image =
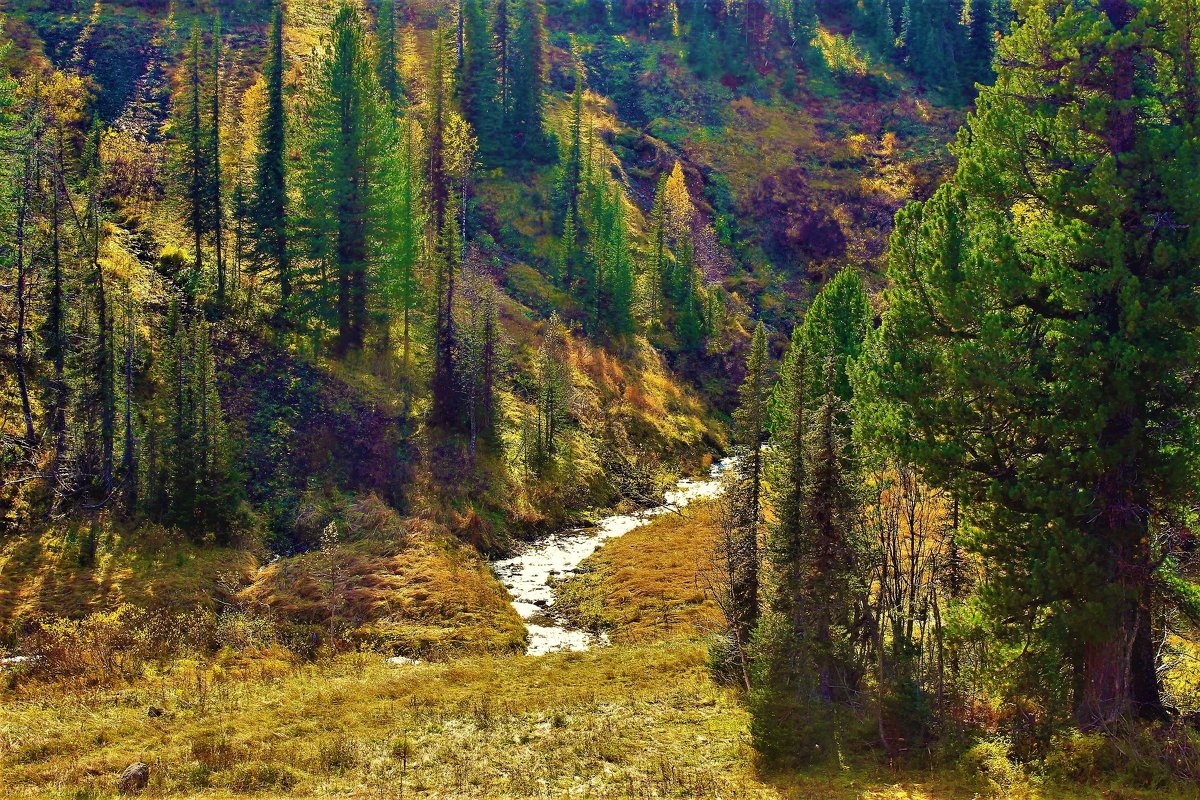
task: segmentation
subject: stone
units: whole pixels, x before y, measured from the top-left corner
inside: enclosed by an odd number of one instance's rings
[[[149,783],[150,767],[145,762],[136,762],[131,764],[122,772],[117,785],[118,791],[123,795],[139,794]]]

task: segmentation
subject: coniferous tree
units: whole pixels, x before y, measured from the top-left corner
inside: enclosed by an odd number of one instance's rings
[[[534,471],[541,476],[551,467],[559,448],[560,435],[567,419],[572,396],[572,382],[566,331],[556,312],[546,323],[542,341],[537,358],[537,418],[534,432]]]
[[[969,6],[970,22],[967,60],[968,64],[967,75],[969,82],[984,84],[989,83],[992,75],[992,63],[994,55],[995,38],[997,26],[994,11],[995,0],[971,0]]]
[[[581,230],[580,199],[584,189],[583,95],[584,81],[582,64],[576,61],[574,73],[575,81],[564,144],[564,150],[556,190],[556,217],[560,230],[565,232],[569,227],[577,237]],[[562,278],[565,286],[570,286],[574,278],[571,262],[567,262]]]
[[[415,141],[417,135],[415,121],[406,120],[399,123],[398,139],[384,163],[387,170],[380,190],[384,193],[381,217],[381,241],[378,274],[379,287],[388,315],[399,315],[402,328],[402,365],[407,372],[410,362],[413,318],[422,304],[422,284],[419,268],[425,219],[420,207],[421,175]]]
[[[803,701],[804,677],[809,665],[804,651],[805,609],[803,597],[808,576],[803,568],[806,548],[808,473],[808,357],[800,326],[796,326],[770,397],[770,449],[767,455],[765,470],[770,488],[769,498],[774,510],[774,519],[768,527],[765,555],[770,566],[763,620],[768,629],[759,634],[761,663],[756,671],[762,689],[771,694],[778,692]]]
[[[460,89],[463,114],[472,127],[478,140],[480,154],[486,163],[496,158],[504,148],[501,139],[504,128],[504,115],[501,103],[499,77],[493,38],[484,0],[462,0],[466,41]]]
[[[667,260],[669,256],[666,202],[666,190],[668,175],[664,172],[660,176],[649,218],[650,251],[646,272],[647,293],[649,300],[649,311],[652,322],[661,322],[662,306],[662,299],[666,291],[665,279],[668,267]]]
[[[610,239],[607,245],[609,264],[607,289],[609,300],[607,323],[610,331],[618,337],[633,333],[635,327],[634,310],[634,297],[636,277],[633,262],[628,249],[625,225],[624,198],[618,189],[615,199],[615,208]]]
[[[206,206],[210,218],[207,226],[213,235],[217,288],[217,305],[222,308],[226,305],[227,281],[226,256],[224,250],[224,210],[221,137],[222,117],[222,82],[221,71],[223,48],[220,11],[214,15],[210,58],[211,84],[209,88],[210,114],[207,133],[206,158],[210,177],[207,183],[208,196]]]
[[[203,278],[203,239],[210,226],[210,208],[212,199],[210,149],[205,133],[204,118],[204,66],[202,62],[202,36],[198,25],[193,25],[186,47],[186,53],[183,69],[183,88],[176,103],[173,123],[174,131],[174,155],[176,176],[185,205],[185,211],[194,249],[193,272],[184,285],[190,291],[194,291]]]
[[[509,131],[511,104],[512,74],[511,45],[511,13],[508,0],[495,0],[492,11],[495,54],[498,84],[498,98],[503,119],[502,130]]]
[[[859,273],[853,269],[843,269],[819,292],[805,316],[802,328],[811,371],[807,379],[810,394],[809,403],[814,404],[824,396],[826,389],[825,381],[826,361],[833,359],[834,369],[835,393],[844,404],[852,400],[852,390],[848,376],[848,364],[860,355],[873,319],[873,314],[867,294]]]
[[[986,601],[998,640],[1020,634],[1019,652],[1050,657],[1074,671],[1074,717],[1084,727],[1106,726],[1132,713],[1150,717],[1161,712],[1153,613],[1174,598],[1156,578],[1163,557],[1150,534],[1151,518],[1183,502],[1193,486],[1197,442],[1190,431],[1197,398],[1185,376],[1194,371],[1200,313],[1200,240],[1190,233],[1200,221],[1200,164],[1186,134],[1200,121],[1170,76],[1195,72],[1177,31],[1171,32],[1168,4],[1106,0],[1093,4],[1040,0],[1025,4],[1023,26],[1001,44],[997,84],[983,91],[958,148],[959,166],[953,183],[900,215],[891,242],[889,307],[859,380],[865,429],[952,494],[981,530],[974,544],[989,569]]]
[[[812,417],[806,456],[809,484],[806,488],[801,554],[801,568],[806,578],[801,600],[803,621],[802,638],[809,642],[817,673],[815,687],[818,699],[826,703],[847,696],[854,691],[852,642],[849,633],[856,601],[855,582],[857,563],[860,503],[849,445],[849,432],[843,420],[848,413],[845,402],[837,394],[836,358],[831,355],[825,363],[824,398]]]
[[[455,363],[457,340],[454,317],[457,276],[462,264],[464,237],[456,210],[461,212],[465,203],[465,182],[474,162],[475,142],[468,124],[452,109],[451,100],[454,90],[451,45],[447,32],[440,28],[436,31],[426,103],[427,152],[426,156],[429,223],[434,244],[432,256],[435,305],[434,336],[434,363],[431,384],[432,403],[431,414],[434,424],[449,428],[461,428],[466,421]]]
[[[226,433],[217,384],[208,326],[202,318],[186,319],[177,302],[172,304],[166,322],[166,347],[158,363],[159,406],[156,429],[149,446],[157,450],[150,456],[149,495],[150,510],[155,517],[179,526],[197,537],[214,527],[220,540],[225,536],[240,498],[240,487],[234,472],[231,444]]]
[[[546,63],[545,59],[546,35],[544,25],[542,0],[519,0],[515,14],[515,25],[512,30],[508,78],[509,101],[506,128],[513,137],[512,148],[517,158],[538,161],[553,156],[545,131],[543,87],[545,80]]]
[[[383,190],[375,182],[383,168],[388,124],[381,113],[375,75],[368,57],[366,33],[356,7],[346,4],[339,9],[332,24],[328,52],[318,66],[309,101],[309,155],[305,176],[305,198],[311,249],[323,267],[322,275],[315,276],[308,291],[317,310],[327,309],[328,282],[334,283],[333,315],[337,330],[336,349],[340,355],[362,347],[367,323],[368,266],[371,254],[371,240],[378,222]],[[326,277],[325,270],[332,272],[332,280]]]
[[[377,66],[378,82],[385,96],[393,109],[400,109],[405,104],[405,91],[400,71],[400,46],[396,4],[396,0],[382,0],[377,17],[377,33],[378,47]]]
[[[734,415],[735,453],[737,460],[733,484],[729,487],[731,512],[732,536],[730,551],[724,555],[728,562],[731,631],[743,673],[748,673],[749,645],[759,617],[759,534],[763,472],[763,453],[768,421],[767,405],[768,401],[767,350],[765,329],[760,321],[753,334],[746,362],[746,373],[739,390],[739,405]]]
[[[285,142],[286,128],[283,89],[284,60],[283,39],[284,10],[282,0],[276,0],[273,10],[269,43],[269,60],[265,70],[267,107],[260,134],[252,213],[257,242],[256,250],[264,268],[273,271],[278,282],[282,308],[287,311],[292,293],[292,279],[288,245],[287,216],[287,194],[285,164]]]

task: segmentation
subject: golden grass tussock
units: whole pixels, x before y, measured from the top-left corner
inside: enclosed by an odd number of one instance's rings
[[[87,613],[126,604],[154,611],[182,612],[198,608],[212,609],[229,594],[229,587],[248,581],[258,563],[253,553],[242,549],[195,545],[177,533],[145,523],[132,530],[103,517],[94,522],[82,519],[35,526],[6,537],[0,545],[0,628],[16,632],[38,618],[79,617]],[[96,542],[94,564],[81,566],[81,550],[90,538]]]
[[[715,506],[711,502],[691,505],[681,513],[664,515],[645,526],[609,542],[583,564],[580,574],[567,579],[557,586],[558,609],[583,627],[608,632],[614,642],[641,642],[681,635],[694,636],[715,631],[720,625],[719,612],[708,591],[706,581],[716,540]]]
[[[514,652],[524,648],[524,629],[505,592],[476,551],[455,538],[445,528],[420,520],[400,520],[380,502],[358,499],[347,521],[367,525],[327,552],[315,551],[277,561],[265,567],[237,597],[244,608],[264,610],[279,619],[310,628],[324,640],[326,631],[332,624],[336,635],[354,644],[412,657],[443,658],[468,652]]]

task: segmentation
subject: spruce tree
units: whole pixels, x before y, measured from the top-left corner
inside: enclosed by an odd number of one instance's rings
[[[204,72],[202,60],[202,36],[198,25],[193,25],[186,47],[186,54],[183,66],[183,89],[175,104],[173,121],[175,173],[185,205],[185,212],[194,250],[193,273],[184,286],[193,291],[203,277],[203,239],[210,226],[211,184],[211,152],[206,141],[204,121]]]
[[[281,307],[286,311],[289,305],[293,286],[288,246],[285,147],[286,125],[283,92],[283,77],[285,69],[283,42],[283,1],[275,0],[269,42],[269,59],[265,70],[267,109],[261,128],[256,170],[252,217],[256,233],[256,250],[263,267],[274,273],[279,286]]]
[[[405,93],[400,71],[400,46],[396,4],[396,0],[382,0],[377,17],[377,37],[378,43],[377,66],[378,82],[393,111],[402,107],[405,102]]]
[[[1104,727],[1130,714],[1157,715],[1162,707],[1155,662],[1153,614],[1173,597],[1156,575],[1162,557],[1150,533],[1151,519],[1185,503],[1195,484],[1198,445],[1191,424],[1198,403],[1188,377],[1196,367],[1200,293],[1200,156],[1194,145],[1197,109],[1186,101],[1196,88],[1174,78],[1195,73],[1180,30],[1170,24],[1171,2],[1033,0],[1024,4],[1023,26],[1001,44],[997,83],[983,91],[956,148],[959,164],[953,183],[900,214],[891,242],[889,307],[857,381],[865,431],[950,491],[980,531],[973,544],[989,570],[985,600],[998,639],[1012,642],[1018,653],[1061,662],[1067,685],[1074,671],[1074,717],[1084,728]]]
[[[763,448],[766,438],[768,418],[767,407],[769,394],[766,332],[760,321],[753,332],[746,360],[745,376],[739,389],[739,405],[734,415],[735,455],[737,459],[734,483],[729,487],[732,512],[733,540],[731,550],[726,556],[731,583],[729,590],[732,632],[738,652],[743,660],[743,671],[747,670],[748,647],[759,616],[759,534],[763,472]]]
[[[770,395],[770,449],[767,455],[765,471],[770,488],[769,499],[774,510],[774,519],[768,527],[765,556],[770,568],[765,606],[769,616],[768,627],[759,637],[763,662],[755,673],[768,693],[781,692],[799,695],[803,693],[803,680],[808,667],[804,652],[805,610],[803,599],[808,575],[803,566],[806,549],[808,479],[807,434],[809,383],[809,367],[804,338],[798,325],[793,331],[789,347],[780,367],[779,377]]]
[[[513,137],[512,146],[516,157],[527,160],[540,161],[552,155],[545,132],[543,88],[545,82],[546,60],[546,34],[544,26],[542,0],[517,0],[509,59],[510,65],[508,76],[509,101],[506,128]]]
[[[500,100],[500,87],[494,40],[484,0],[463,0],[463,12],[466,41],[460,90],[463,114],[472,127],[478,140],[480,154],[486,163],[490,163],[501,154],[504,143],[500,140],[504,129],[504,115]]]
[[[222,156],[221,141],[222,75],[221,71],[223,48],[220,12],[215,13],[211,35],[210,70],[210,116],[208,123],[206,151],[209,173],[207,207],[209,218],[207,226],[213,235],[215,264],[217,281],[217,305],[222,308],[226,305],[227,281],[226,258],[224,250],[224,204],[221,160]]]
[[[802,637],[811,644],[810,657],[815,661],[817,698],[827,703],[854,691],[852,642],[848,636],[858,597],[855,593],[858,547],[860,501],[855,478],[856,472],[850,453],[848,431],[843,421],[847,413],[846,404],[837,394],[836,359],[830,356],[825,363],[824,396],[810,426],[806,457],[809,472],[806,490],[801,553],[801,569],[805,575],[804,591],[801,595],[803,622]]]
[[[994,11],[995,0],[970,0],[969,12],[970,16],[967,79],[972,83],[986,84],[990,82],[992,75],[996,26]]]

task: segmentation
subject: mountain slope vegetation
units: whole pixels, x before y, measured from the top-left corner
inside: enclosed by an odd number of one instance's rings
[[[10,0],[0,11],[0,785],[16,796],[344,796],[1191,797],[1200,778],[1200,554],[1194,530],[1200,263],[1200,4],[1191,0],[142,0]],[[593,651],[525,655],[535,622],[488,560],[532,554],[607,517],[659,505],[673,484],[722,458],[720,496],[659,515],[553,578],[543,618],[595,634]]]

